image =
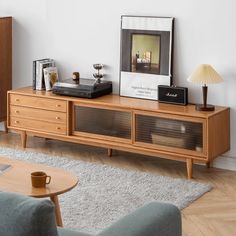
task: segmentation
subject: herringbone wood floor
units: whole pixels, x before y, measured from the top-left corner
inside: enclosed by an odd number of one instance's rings
[[[194,165],[194,170],[193,174],[195,180],[212,184],[214,188],[211,192],[207,193],[188,207],[182,211],[183,233],[184,236],[236,236],[236,172],[212,168],[208,169],[204,166]],[[180,178],[185,178],[186,172],[185,163],[166,160],[163,159],[116,151],[112,157],[107,156],[107,150],[99,148],[50,140],[35,137],[33,138],[29,138],[27,144],[29,150],[64,156],[75,159],[80,159],[86,161],[105,163],[114,166],[142,171]],[[0,133],[0,144],[7,147],[21,148],[19,135],[15,134],[10,134]],[[90,152],[98,152],[105,155],[99,155],[99,158],[95,158],[87,152],[89,147]]]

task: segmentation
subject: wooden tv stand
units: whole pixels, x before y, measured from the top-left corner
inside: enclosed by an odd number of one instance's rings
[[[122,97],[115,95],[108,95],[93,99],[87,99],[55,95],[50,92],[32,90],[31,87],[8,91],[8,128],[21,132],[22,147],[26,147],[27,135],[31,134],[42,137],[77,143],[93,145],[108,148],[108,155],[112,155],[112,149],[122,150],[175,160],[182,160],[186,161],[188,178],[192,178],[192,170],[193,162],[201,162],[205,163],[209,166],[210,162],[218,156],[229,150],[230,146],[230,109],[226,107],[216,107],[215,111],[211,112],[202,112],[196,111],[194,105],[183,106],[163,104],[156,101],[152,101]]]

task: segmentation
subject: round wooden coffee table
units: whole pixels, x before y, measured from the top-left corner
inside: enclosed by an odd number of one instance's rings
[[[24,195],[40,198],[49,197],[53,201],[55,205],[56,221],[58,226],[63,226],[61,215],[60,207],[58,199],[58,195],[66,192],[72,189],[77,185],[78,181],[77,177],[71,173],[65,170],[57,168],[50,167],[43,165],[37,164],[33,164],[25,161],[13,160],[4,157],[0,157],[0,164],[10,164],[11,166],[9,169],[2,173],[0,173],[0,191],[4,191],[18,193]],[[31,182],[31,173],[35,171],[42,171],[51,176],[51,182],[44,188],[36,188],[32,187]]]

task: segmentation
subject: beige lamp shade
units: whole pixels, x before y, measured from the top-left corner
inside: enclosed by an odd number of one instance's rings
[[[206,85],[207,84],[211,84],[223,82],[223,80],[219,74],[210,66],[212,65],[204,64],[200,64],[193,73],[189,76],[187,80],[190,82],[199,83]]]

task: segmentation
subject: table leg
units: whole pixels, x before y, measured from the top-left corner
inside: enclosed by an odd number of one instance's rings
[[[192,177],[193,161],[193,159],[188,159],[186,160],[187,168],[187,175],[188,179],[191,179]]]
[[[54,203],[55,207],[55,213],[57,226],[63,227],[63,224],[61,214],[59,202],[58,197],[57,195],[53,195],[55,196],[50,196],[51,201]]]
[[[21,131],[21,139],[22,147],[25,148],[26,148],[26,146],[27,136],[26,131]]]
[[[112,155],[112,149],[108,148],[108,156],[111,157]]]
[[[211,168],[212,166],[212,162],[207,162],[206,165],[207,168]]]

